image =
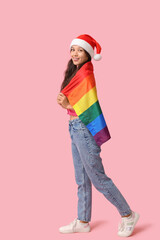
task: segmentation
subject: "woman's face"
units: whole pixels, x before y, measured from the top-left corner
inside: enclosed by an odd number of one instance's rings
[[[83,63],[88,60],[88,57],[85,52],[83,48],[77,45],[72,45],[74,46],[71,46],[70,52],[73,63],[73,64],[78,66],[79,65]]]

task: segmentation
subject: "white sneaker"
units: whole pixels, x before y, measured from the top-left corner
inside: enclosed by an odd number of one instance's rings
[[[60,227],[59,230],[60,233],[69,233],[84,232],[90,232],[90,227],[89,223],[85,223],[79,222],[81,221],[77,219],[73,219],[75,220],[68,225]]]
[[[123,217],[122,216],[121,221],[118,226],[118,235],[120,236],[127,237],[131,235],[138,220],[140,216],[138,213],[132,211],[132,212],[131,216],[127,217]]]

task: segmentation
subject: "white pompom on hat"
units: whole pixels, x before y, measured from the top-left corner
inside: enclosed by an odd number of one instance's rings
[[[70,49],[72,45],[77,45],[83,48],[90,54],[91,58],[94,58],[94,60],[98,61],[103,57],[100,55],[101,49],[101,47],[99,43],[93,38],[90,35],[84,34],[77,37],[78,38],[73,39],[70,45]],[[95,46],[96,48],[97,53],[94,56],[94,50]]]

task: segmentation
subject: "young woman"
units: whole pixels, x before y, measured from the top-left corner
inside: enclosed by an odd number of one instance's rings
[[[92,183],[96,189],[104,195],[106,199],[110,201],[117,209],[121,216],[121,220],[118,226],[118,236],[127,236],[131,235],[139,218],[139,214],[131,210],[131,209],[127,202],[113,182],[105,173],[100,155],[101,149],[101,145],[105,142],[110,139],[110,134],[105,121],[98,99],[96,89],[96,85],[93,73],[93,66],[91,62],[93,57],[95,61],[101,59],[100,51],[101,53],[101,47],[97,41],[89,35],[83,34],[74,39],[71,43],[70,50],[71,59],[69,60],[64,79],[61,85],[60,93],[58,94],[57,101],[60,106],[67,110],[67,112],[70,116],[69,125],[69,130],[71,139],[73,160],[75,171],[75,177],[78,188],[78,217],[68,225],[60,227],[59,230],[62,233],[87,232],[91,231],[89,223],[91,221],[92,189]],[[95,46],[97,50],[97,54],[94,55],[94,50]]]

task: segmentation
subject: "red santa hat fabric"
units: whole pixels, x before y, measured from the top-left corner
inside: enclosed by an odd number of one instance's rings
[[[88,34],[84,34],[77,37],[78,38],[73,39],[70,45],[70,49],[72,45],[77,45],[83,48],[90,54],[91,58],[94,58],[94,60],[98,61],[103,57],[100,55],[101,49],[101,47],[99,43],[93,38],[89,35]],[[96,54],[94,54],[94,49],[96,46]]]

